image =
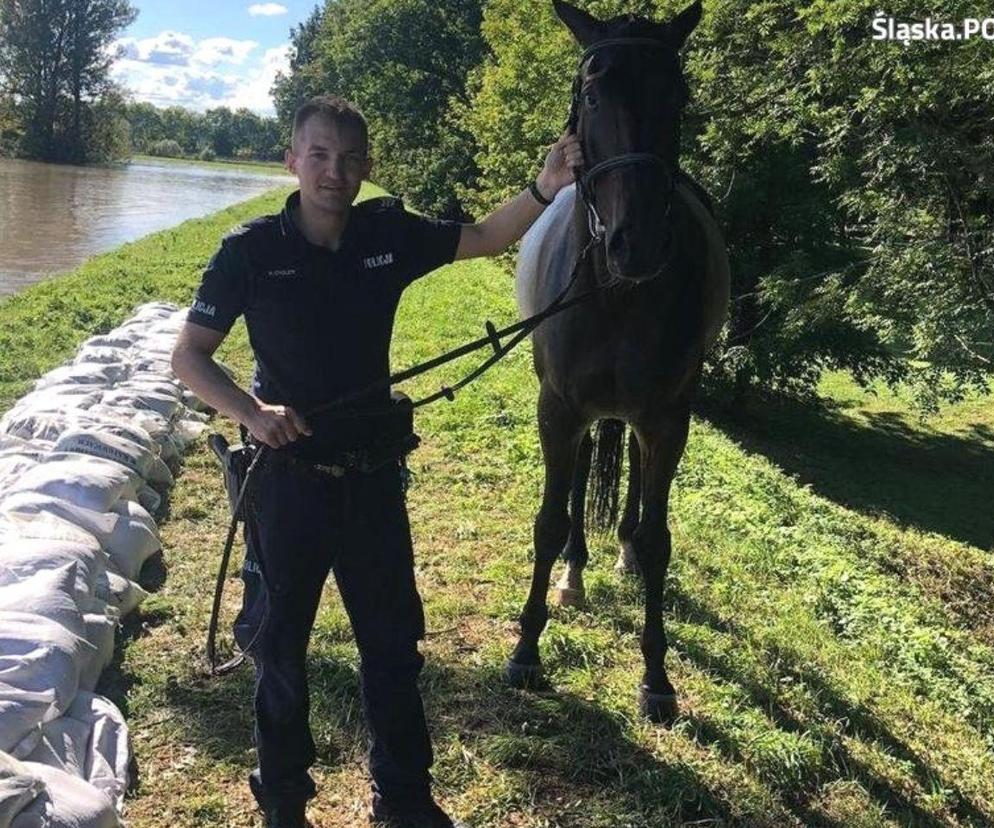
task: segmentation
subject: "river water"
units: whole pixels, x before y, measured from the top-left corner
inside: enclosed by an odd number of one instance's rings
[[[134,163],[117,167],[76,167],[0,158],[0,296],[9,295],[50,275],[72,269],[94,255],[194,217],[203,216],[281,185],[293,185],[296,181],[288,175],[246,172],[178,164]]]

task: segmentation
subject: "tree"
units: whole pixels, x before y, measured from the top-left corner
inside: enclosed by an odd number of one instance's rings
[[[85,100],[97,100],[107,95],[114,88],[109,78],[109,69],[116,56],[108,49],[118,33],[136,20],[137,12],[127,0],[67,0],[68,89],[72,102],[72,117],[68,137],[69,146],[76,148],[78,162],[84,160],[86,142],[82,127]],[[121,113],[118,108],[115,118]]]
[[[733,300],[727,345],[716,367],[742,391],[759,386],[807,392],[825,368],[847,368],[864,384],[875,377],[911,380],[923,412],[972,388],[985,392],[994,361],[994,229],[992,222],[994,68],[986,41],[911,43],[873,41],[875,2],[710,0],[682,55],[691,95],[684,122],[681,162],[715,197],[732,264]],[[462,122],[477,142],[481,177],[471,203],[484,210],[521,185],[562,126],[579,49],[545,3],[489,0],[482,28],[493,54],[472,77],[472,102]],[[930,10],[933,19],[962,20],[974,15],[967,0],[945,0]],[[582,5],[602,18],[630,11],[628,2],[597,0]],[[897,20],[921,20],[920,7],[911,0],[894,0],[887,10]],[[689,0],[660,0],[651,16],[664,21],[689,4]]]
[[[278,119],[281,125],[281,141],[284,146],[289,144],[293,116],[297,108],[309,98],[322,93],[323,68],[318,60],[317,44],[327,17],[341,17],[341,10],[337,2],[328,6],[327,12],[317,5],[308,18],[290,31],[289,73],[278,72],[271,90]]]
[[[452,111],[465,103],[466,73],[482,59],[484,44],[480,34],[481,0],[453,0],[440,4],[422,0],[330,0],[320,16],[317,11],[293,33],[290,75],[279,77],[273,91],[278,113],[288,134],[294,110],[315,93],[337,93],[357,103],[369,122],[377,183],[405,197],[417,208],[442,216],[465,218],[456,187],[471,182],[475,175],[472,136],[457,125]]]
[[[11,97],[24,132],[20,149],[24,154],[45,160],[84,161],[103,152],[93,133],[87,134],[85,112],[114,90],[107,73],[113,58],[107,48],[120,31],[134,20],[137,13],[127,0],[0,0],[0,93]]]

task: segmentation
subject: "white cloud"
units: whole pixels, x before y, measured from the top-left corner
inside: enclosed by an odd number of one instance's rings
[[[164,31],[156,37],[141,41],[124,38],[111,47],[112,51],[121,53],[112,68],[113,78],[129,89],[137,100],[147,101],[159,106],[180,106],[200,111],[221,106],[234,109],[245,107],[261,115],[273,116],[274,112],[270,91],[277,72],[287,70],[289,66],[290,43],[269,49],[253,58],[251,54],[258,44],[252,41],[236,41],[224,38],[211,38],[196,42],[186,35]],[[165,54],[180,54],[179,48],[168,51],[170,45],[182,44],[185,60],[160,58]]]
[[[219,63],[242,64],[247,57],[259,44],[252,40],[240,41],[222,37],[203,39],[198,43],[192,59],[198,63],[206,65],[213,65]]]
[[[289,71],[289,58],[291,47],[289,42],[278,47],[267,49],[263,56],[260,66],[244,81],[238,84],[231,97],[228,105],[233,108],[246,107],[260,114],[269,115],[275,114],[270,92],[277,73],[281,71],[285,72]]]
[[[272,16],[286,14],[288,10],[287,7],[277,3],[257,3],[250,6],[248,10],[251,16]]]
[[[132,38],[122,38],[114,44],[122,48],[127,59],[155,64],[180,66],[187,65],[194,52],[194,41],[190,36],[172,31],[164,31],[153,37],[139,40]]]

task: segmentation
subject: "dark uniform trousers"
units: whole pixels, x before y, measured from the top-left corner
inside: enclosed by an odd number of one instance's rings
[[[252,484],[250,516],[246,523],[247,556],[243,574],[246,595],[234,629],[237,642],[252,655],[255,666],[255,739],[259,766],[250,774],[250,786],[260,806],[310,799],[316,792],[309,770],[316,756],[309,724],[309,699],[305,657],[324,581],[332,569],[353,629],[360,656],[361,695],[369,741],[369,765],[375,795],[404,808],[428,802],[432,751],[417,681],[423,662],[417,643],[424,635],[424,613],[415,585],[413,552],[400,466],[395,460],[370,473],[349,470],[342,478],[292,467],[283,450],[271,452]]]

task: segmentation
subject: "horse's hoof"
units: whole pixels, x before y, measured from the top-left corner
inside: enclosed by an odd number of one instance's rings
[[[583,607],[585,604],[585,590],[582,588],[575,588],[560,586],[556,586],[556,592],[557,600],[559,605],[565,607]]]
[[[623,575],[627,575],[631,576],[638,575],[640,571],[636,560],[632,554],[622,550],[614,566],[615,571]]]
[[[510,659],[505,664],[504,678],[508,685],[516,689],[526,689],[530,690],[541,689],[545,684],[542,664],[520,664]]]
[[[643,686],[639,692],[639,708],[641,713],[655,724],[669,725],[673,723],[678,713],[677,697],[675,693],[653,693]]]

